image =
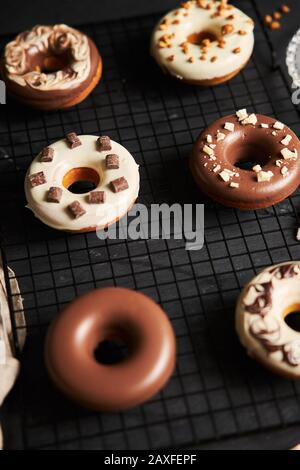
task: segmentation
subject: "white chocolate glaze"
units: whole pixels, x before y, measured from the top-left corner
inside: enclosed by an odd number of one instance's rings
[[[68,231],[79,231],[87,228],[106,227],[125,214],[132,205],[138,196],[139,188],[139,169],[132,155],[121,145],[111,140],[111,151],[99,151],[97,147],[97,136],[87,135],[78,135],[82,145],[70,150],[64,138],[50,145],[54,150],[54,157],[52,162],[40,162],[39,155],[34,159],[29,168],[25,180],[25,192],[28,203],[27,207],[44,223],[56,229]],[[95,190],[105,191],[106,198],[104,204],[89,204],[88,199],[88,194],[74,194],[63,186],[63,177],[73,168],[90,168],[96,171],[100,177],[99,185]],[[129,188],[116,194],[111,190],[110,182],[122,176],[126,178]],[[59,203],[52,203],[47,201],[47,192],[51,186],[59,187],[63,189],[62,197]],[[72,218],[67,208],[74,200],[79,201],[86,213],[77,219]],[[105,160],[106,154],[118,154],[120,163],[118,169],[108,170],[105,166]],[[43,171],[47,183],[31,188],[28,176]]]
[[[226,76],[243,67],[249,59],[252,53],[254,45],[254,37],[253,33],[254,23],[249,17],[237,8],[230,6],[230,8],[220,12],[220,16],[213,17],[220,5],[217,0],[206,0],[206,4],[211,5],[210,10],[200,7],[198,1],[193,0],[185,3],[189,4],[188,8],[181,7],[166,14],[159,22],[154,29],[151,41],[151,54],[163,69],[167,69],[169,73],[179,79],[190,81],[204,81]],[[202,53],[199,45],[189,43],[186,53],[182,50],[182,45],[192,33],[198,34],[202,31],[213,33],[219,39],[223,39],[227,42],[224,48],[220,48],[217,41],[213,41],[205,54],[207,57],[205,61],[200,59]],[[170,35],[169,47],[160,47],[159,42],[164,35]],[[222,27],[226,25],[232,25],[234,31],[222,36]],[[166,25],[165,29],[160,29],[162,24]],[[179,20],[179,24],[173,22]],[[232,15],[232,19],[227,19]],[[173,61],[169,59],[173,56]]]
[[[5,64],[9,79],[22,86],[29,86],[32,88],[45,91],[52,90],[60,90],[72,87],[82,82],[87,78],[90,71],[90,49],[87,37],[80,32],[63,24],[51,26],[36,26],[29,31],[20,34],[12,41],[6,45],[4,54]],[[28,64],[31,55],[37,52],[44,54],[58,54],[67,50],[70,52],[71,58],[70,63],[66,69],[50,73],[43,73],[42,71],[30,70]]]
[[[259,360],[274,371],[294,379],[300,379],[300,333],[289,327],[284,319],[285,313],[289,311],[292,306],[298,306],[300,302],[300,262],[286,262],[267,268],[254,278],[245,288],[241,294],[237,304],[236,313],[236,328],[242,344],[246,347],[249,354]]]

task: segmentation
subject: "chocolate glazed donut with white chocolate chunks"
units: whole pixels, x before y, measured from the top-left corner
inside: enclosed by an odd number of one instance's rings
[[[139,168],[131,154],[121,145],[113,141],[107,136],[78,135],[74,132],[70,132],[66,137],[44,148],[32,162],[25,178],[25,191],[28,207],[44,223],[55,229],[73,232],[86,232],[105,228],[118,220],[130,210],[138,196],[139,188]],[[74,193],[74,183],[88,182],[88,188],[93,187],[91,191],[86,190]]]
[[[228,206],[246,210],[264,208],[280,202],[286,198],[295,191],[299,184],[300,178],[300,144],[299,140],[292,130],[282,123],[270,117],[248,113],[246,109],[240,109],[236,114],[221,118],[209,126],[202,132],[194,145],[190,162],[191,171],[196,182],[202,191],[221,204]]]
[[[300,380],[300,332],[293,329],[284,321],[288,314],[300,310],[300,261],[288,262],[269,267],[256,276],[244,289],[239,298],[236,309],[236,329],[241,342],[247,350],[250,356],[254,358],[273,371],[290,379]]]
[[[151,54],[163,71],[171,76],[190,84],[205,86],[213,86],[231,79],[246,65],[252,53],[254,45],[253,20],[233,5],[228,5],[226,0],[194,0],[181,3],[179,8],[168,13],[161,19],[154,29],[151,41]]]
[[[6,45],[1,65],[1,73],[10,94],[17,100],[25,104],[39,109],[46,110],[66,108],[77,104],[87,97],[97,84],[101,77],[102,71],[102,59],[93,41],[81,32],[64,24],[50,26],[36,26],[31,29],[20,34],[11,42]]]

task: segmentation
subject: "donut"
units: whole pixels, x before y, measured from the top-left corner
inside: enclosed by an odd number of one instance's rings
[[[98,51],[93,41],[81,32],[63,24],[51,26],[37,25],[29,31],[22,32],[12,41],[6,45],[3,58],[1,62],[1,73],[10,94],[17,100],[26,105],[43,110],[48,110],[66,108],[76,105],[86,98],[99,82],[102,72],[102,61]]]
[[[170,321],[162,309],[152,300],[143,294],[124,288],[111,287],[95,290],[76,299],[54,320],[48,331],[45,346],[45,361],[50,376],[56,385],[73,400],[88,408],[101,411],[121,411],[135,406],[144,402],[157,392],[165,385],[173,370],[175,362],[175,337]],[[95,351],[98,345],[105,340],[122,340],[128,349],[128,355],[120,362],[107,365],[98,362],[95,357]]]
[[[70,132],[66,137],[42,149],[30,166],[25,177],[25,193],[27,201],[27,207],[44,223],[52,228],[69,232],[86,232],[105,228],[118,220],[129,211],[138,196],[139,188],[139,168],[131,154],[121,145],[111,140],[108,136],[78,135],[74,132]],[[72,186],[78,182],[87,182],[91,185],[92,190],[74,194]]]
[[[286,198],[296,190],[300,180],[300,142],[296,135],[287,126],[273,118],[261,115],[249,114],[246,109],[241,109],[234,115],[224,117],[211,124],[200,135],[194,145],[190,161],[190,168],[195,181],[202,191],[215,200],[223,205],[246,210],[264,208],[280,202]]]
[[[229,80],[243,69],[251,57],[254,45],[253,20],[232,5],[227,5],[226,1],[206,0],[196,0],[181,3],[180,8],[171,11],[164,16],[155,27],[151,39],[150,53],[164,72],[189,84],[204,86],[213,86]]]
[[[284,321],[287,315],[298,310],[300,306],[300,261],[282,263],[266,268],[246,285],[238,300],[236,308],[236,329],[241,342],[247,350],[249,355],[274,372],[290,379],[300,380],[300,332],[293,329]]]

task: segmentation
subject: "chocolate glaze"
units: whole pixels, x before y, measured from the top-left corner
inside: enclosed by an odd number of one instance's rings
[[[46,91],[34,89],[29,86],[22,86],[13,81],[8,78],[3,58],[0,67],[2,77],[6,84],[8,92],[17,100],[27,105],[41,109],[58,109],[72,104],[73,100],[79,101],[77,99],[80,94],[84,93],[87,88],[91,86],[91,91],[100,79],[102,70],[102,59],[93,41],[88,37],[88,41],[90,49],[90,61],[91,65],[89,74],[86,80],[85,80],[78,85],[62,90],[52,90]],[[37,51],[36,55],[32,55],[27,65],[29,71],[39,60],[39,54]]]
[[[176,347],[174,333],[168,318],[158,305],[145,295],[128,289],[112,287],[93,291],[73,301],[55,320],[48,331],[45,350],[45,357],[48,370],[53,380],[63,392],[86,407],[98,410],[114,411],[123,410],[138,405],[152,396],[166,383],[174,368]],[[121,362],[113,365],[98,364],[94,356],[94,352],[100,342],[114,338],[122,339],[129,348],[129,356]]]
[[[280,279],[284,279],[293,278],[293,277],[298,275],[299,273],[300,272],[295,269],[297,267],[299,270],[299,265],[296,265],[293,263],[289,264],[285,264],[270,270],[270,273],[275,277],[279,277]]]
[[[266,315],[272,306],[272,294],[273,286],[271,281],[264,283],[260,284],[262,291],[257,289],[257,286],[249,286],[255,288],[258,293],[257,297],[253,304],[249,305],[245,305],[245,309],[250,313],[257,314],[264,316]]]
[[[202,132],[194,145],[190,163],[192,172],[196,182],[203,192],[222,204],[243,209],[256,209],[266,207],[279,202],[294,192],[300,182],[300,143],[296,135],[286,126],[281,130],[276,130],[272,127],[276,119],[261,115],[256,115],[258,120],[257,125],[242,125],[234,114],[217,120]],[[254,162],[259,163],[264,171],[272,171],[274,175],[269,182],[258,182],[254,171],[239,168],[235,166],[240,155],[249,157],[252,153]],[[238,173],[240,176],[232,179],[239,184],[239,188],[232,188],[217,175],[219,174],[213,172],[214,164],[218,164],[222,167]],[[284,160],[280,153],[284,146],[280,142],[288,133],[293,137],[287,148],[297,149],[299,157],[295,160]],[[217,160],[211,161],[205,157],[202,150],[208,134],[212,135],[214,144],[216,144],[215,153]],[[288,167],[288,174],[283,178],[280,167],[276,166],[275,161],[283,159],[283,165]],[[217,130],[227,135],[225,140],[216,142]],[[230,132],[224,129],[225,122],[233,123],[235,127],[234,131]],[[261,123],[269,124],[271,128],[265,129],[260,127]],[[276,136],[272,135],[272,131],[276,131]]]

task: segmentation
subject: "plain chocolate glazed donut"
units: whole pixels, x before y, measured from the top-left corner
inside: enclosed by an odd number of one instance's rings
[[[262,115],[248,114],[247,110],[243,109],[232,115],[220,118],[205,129],[200,135],[194,145],[190,162],[191,171],[197,184],[202,191],[218,202],[227,206],[243,209],[256,209],[268,207],[285,199],[295,191],[300,182],[300,143],[293,131],[276,119]]]
[[[168,318],[161,308],[153,301],[145,295],[128,289],[111,287],[95,290],[76,299],[56,318],[50,327],[46,338],[45,353],[46,364],[51,377],[58,387],[72,399],[91,409],[107,411],[118,411],[128,409],[144,402],[165,385],[173,370],[175,362],[175,336]],[[100,342],[114,339],[122,340],[128,346],[129,354],[123,361],[110,365],[98,363],[95,357],[95,351]]]

